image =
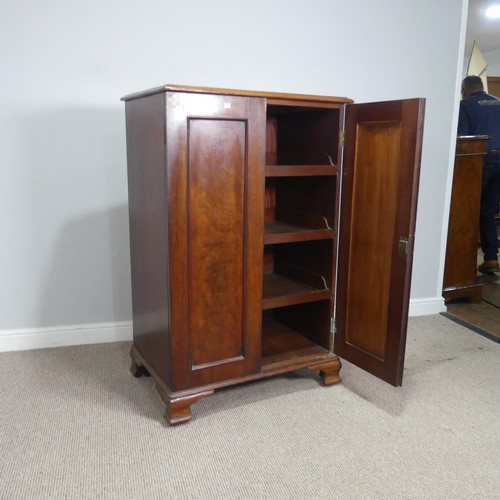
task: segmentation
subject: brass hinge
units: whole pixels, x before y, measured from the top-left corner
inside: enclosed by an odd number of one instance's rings
[[[336,318],[334,317],[332,317],[331,320],[330,332],[334,334],[336,333]]]
[[[343,147],[345,142],[345,131],[343,130],[342,129],[339,133],[339,141],[340,147]]]

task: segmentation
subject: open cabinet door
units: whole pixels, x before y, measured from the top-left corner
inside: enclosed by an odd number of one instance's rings
[[[395,386],[399,386],[402,382],[408,311],[423,124],[424,98],[399,101],[346,105],[345,139],[342,178],[342,195],[340,217],[336,306],[336,330],[334,348],[336,354]]]

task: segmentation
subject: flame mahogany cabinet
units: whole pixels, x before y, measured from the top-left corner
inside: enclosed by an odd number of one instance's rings
[[[457,141],[450,208],[446,255],[443,283],[443,295],[445,302],[466,298],[475,303],[480,303],[482,299],[482,284],[477,282],[477,257],[479,236],[479,224],[483,161],[487,148],[489,136],[459,136]]]
[[[401,385],[405,340],[424,104],[422,99],[356,105],[346,98],[202,88],[168,85],[124,97],[126,111],[133,315],[132,373],[136,376],[151,375],[166,406],[165,417],[171,426],[191,420],[191,405],[221,387],[304,368],[321,373],[325,385],[339,383],[340,355],[394,385]]]

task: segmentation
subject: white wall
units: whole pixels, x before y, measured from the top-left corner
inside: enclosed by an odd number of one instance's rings
[[[0,247],[0,344],[12,348],[37,347],[43,345],[116,338],[116,330],[129,336],[131,319],[124,116],[121,95],[167,83],[288,92],[348,96],[360,101],[426,97],[427,103],[413,282],[411,295],[414,314],[442,310],[440,294],[443,268],[444,223],[449,200],[450,159],[456,128],[457,79],[461,76],[463,56],[461,37],[463,9],[462,0],[381,0],[375,3],[364,0],[255,0],[251,2],[178,0],[89,0],[85,2],[6,0],[0,16],[2,84],[0,96],[0,150],[2,154],[2,173],[0,185],[0,224],[2,239]]]
[[[491,51],[483,54],[488,63],[487,74],[489,76],[500,76],[500,49],[495,51]]]

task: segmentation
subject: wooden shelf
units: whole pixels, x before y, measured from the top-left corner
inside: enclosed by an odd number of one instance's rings
[[[265,172],[266,177],[281,177],[304,176],[336,176],[338,173],[338,168],[334,165],[266,165]]]
[[[262,326],[262,369],[265,370],[266,368],[275,367],[277,363],[286,363],[302,357],[329,354],[327,350],[304,337],[298,333],[277,321],[273,320],[265,320]]]
[[[309,275],[317,280],[314,284],[312,278],[308,283],[288,278],[282,275],[273,273],[264,275],[263,286],[263,310],[292,305],[322,300],[331,298],[331,291],[326,285],[323,278],[317,275]]]
[[[265,223],[264,244],[273,244],[293,242],[308,241],[324,239],[331,239],[334,237],[334,233],[333,229],[314,229],[278,221],[270,221]]]
[[[265,222],[264,244],[270,244],[305,241],[324,239],[332,239],[334,236],[334,230],[330,227],[326,218],[320,215],[290,209],[276,208],[275,213],[276,219]]]

